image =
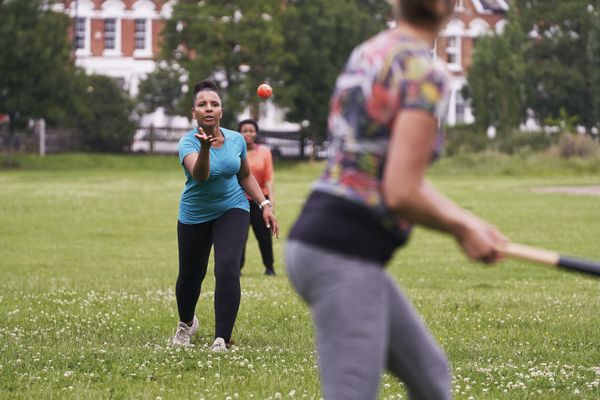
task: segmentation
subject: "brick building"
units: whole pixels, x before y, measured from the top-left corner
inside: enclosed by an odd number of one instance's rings
[[[175,0],[64,0],[52,6],[54,10],[68,14],[74,21],[70,33],[73,39],[75,63],[89,72],[111,76],[126,90],[132,95],[136,94],[139,81],[148,73],[154,70],[156,56],[160,51],[160,35],[164,25],[164,20],[170,17]]]
[[[461,94],[461,90],[466,83],[466,78],[472,59],[474,45],[478,37],[493,32],[501,33],[507,23],[506,16],[509,6],[506,0],[457,0],[455,12],[452,18],[440,34],[437,40],[435,52],[436,56],[447,62],[449,69],[453,75],[451,90],[451,95],[448,113],[448,124],[452,125],[466,123],[473,123],[474,119],[470,109]]]

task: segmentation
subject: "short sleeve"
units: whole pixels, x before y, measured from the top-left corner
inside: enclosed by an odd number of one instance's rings
[[[407,57],[404,72],[404,78],[402,81],[402,88],[400,92],[400,107],[403,109],[420,109],[428,112],[434,115],[438,118],[442,118],[446,112],[448,93],[448,78],[447,73],[443,65],[435,63],[418,55]]]
[[[241,150],[240,152],[240,156],[241,160],[245,160],[247,157],[247,146],[245,141],[243,137],[239,132],[237,136],[240,143]]]
[[[190,154],[196,152],[196,153],[200,151],[200,145],[199,141],[195,138],[191,132],[180,139],[178,146],[178,151],[180,164],[182,164],[185,157]]]

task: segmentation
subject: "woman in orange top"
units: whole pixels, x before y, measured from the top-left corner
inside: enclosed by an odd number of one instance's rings
[[[247,157],[252,175],[255,177],[265,196],[271,202],[270,206],[273,207],[274,203],[274,190],[273,167],[271,151],[267,146],[256,143],[256,138],[259,130],[256,121],[251,119],[247,119],[240,122],[238,126],[238,130],[243,136],[247,145]],[[259,246],[263,263],[265,267],[265,275],[275,275],[274,264],[272,240],[272,236],[269,228],[267,228],[262,217],[262,212],[254,202],[250,200],[250,222]],[[245,244],[241,259],[240,268],[243,268],[245,261]]]

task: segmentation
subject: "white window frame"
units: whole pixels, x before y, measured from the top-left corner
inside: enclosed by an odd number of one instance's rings
[[[455,46],[451,47],[447,45],[445,50],[447,55],[453,54],[455,59],[453,63],[448,63],[448,69],[453,72],[463,72],[462,61],[462,38],[468,35],[465,28],[464,22],[457,18],[455,18],[449,22],[440,34],[440,36],[447,38],[449,42],[451,37],[456,41]]]
[[[153,53],[153,21],[158,15],[154,2],[147,0],[139,0],[133,4],[131,17],[134,19],[134,32],[135,30],[135,20],[146,19],[145,28],[145,47],[142,49],[135,48],[135,36],[134,39],[134,50],[133,57],[152,57]]]
[[[101,15],[103,20],[111,19],[115,19],[115,45],[114,49],[104,49],[103,56],[122,56],[122,21],[125,11],[125,6],[122,1],[112,0],[107,0],[102,5],[102,11]],[[103,32],[104,35],[105,30]]]
[[[93,13],[94,5],[91,0],[80,0],[77,2],[72,2],[69,14],[73,21],[73,41],[76,35],[75,28],[75,17],[85,20],[84,47],[75,49],[75,57],[86,56],[91,56],[91,20]],[[77,9],[75,9],[75,5],[77,5]]]
[[[118,18],[106,18],[102,21],[104,21],[104,29],[103,33],[104,47],[104,54],[111,52],[117,52],[118,48]],[[109,39],[107,28],[109,26],[108,21],[112,21],[114,24],[113,30],[110,32],[112,36],[112,47],[108,48],[107,43]]]
[[[451,69],[458,68],[462,69],[462,53],[461,55],[462,47],[462,36],[458,35],[451,35],[447,37],[447,44],[446,49],[447,58],[453,56],[454,60],[453,62],[447,61],[448,65]],[[452,47],[450,44],[451,41],[454,41],[454,45]]]
[[[73,38],[75,50],[77,52],[89,52],[90,46],[89,40],[90,34],[89,35],[90,29],[90,19],[82,16],[78,16],[75,18],[73,18]],[[82,46],[80,48],[77,44],[78,38],[80,32],[78,28],[79,25],[78,20],[83,22],[83,29],[81,38],[82,42]]]
[[[147,50],[148,46],[147,47],[148,39],[148,20],[144,18],[134,18],[134,51]],[[138,29],[138,25],[143,22],[143,29]],[[142,41],[142,46],[138,46],[140,41]]]

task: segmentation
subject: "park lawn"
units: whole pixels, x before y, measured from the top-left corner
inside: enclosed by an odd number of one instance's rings
[[[288,231],[323,164],[276,164],[276,211],[283,234],[275,243],[277,277],[264,277],[256,242],[251,234],[242,284],[242,301],[234,336],[239,351],[217,354],[209,352],[213,332],[212,275],[207,276],[197,311],[202,326],[190,350],[174,349],[168,344],[177,320],[174,286],[177,271],[176,224],[178,201],[184,177],[175,157],[127,157],[76,155],[24,158],[24,168],[0,173],[0,399],[181,399],[318,399],[320,395],[309,311],[292,290],[285,276],[283,249]],[[456,399],[600,399],[600,280],[511,259],[493,268],[467,262],[451,238],[418,227],[409,245],[396,255],[388,267],[447,354],[453,369],[453,392]],[[543,173],[526,176],[507,168],[494,174],[467,174],[447,160],[434,168],[431,179],[443,192],[463,206],[493,222],[513,241],[600,260],[600,197],[530,192],[529,187],[555,185],[600,185],[599,174]],[[407,398],[401,384],[386,374],[381,385],[381,399]]]

